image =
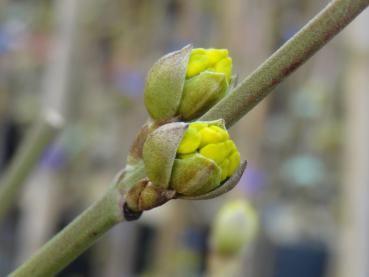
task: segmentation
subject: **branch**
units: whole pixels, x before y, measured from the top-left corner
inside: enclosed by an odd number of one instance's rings
[[[123,216],[124,191],[135,184],[139,180],[145,176],[142,164],[130,172],[125,174],[123,179],[116,179],[112,187],[108,189],[104,196],[93,204],[57,235],[36,252],[33,256],[9,276],[25,277],[32,276],[53,276],[75,259],[94,243],[101,236],[115,225],[125,220]]]
[[[287,42],[251,74],[245,79],[227,96],[200,118],[200,120],[213,120],[223,118],[226,122],[227,127],[230,127],[246,114],[265,97],[271,92],[273,88],[292,73],[346,26],[362,11],[369,5],[369,0],[336,0],[333,1]]]
[[[45,84],[43,96],[45,109],[50,110],[41,114],[41,118],[31,129],[30,133],[24,140],[4,177],[0,182],[0,222],[5,216],[10,206],[14,204],[18,192],[21,188],[42,154],[44,150],[60,131],[62,126],[62,118],[65,114],[65,106],[70,93],[66,87],[68,80],[68,71],[70,70],[72,42],[75,35],[75,28],[77,21],[77,5],[82,5],[80,1],[56,1],[55,5],[56,13],[56,20],[57,32],[55,38],[55,44],[50,52],[48,67],[45,73]]]
[[[348,24],[363,10],[369,5],[369,0],[335,0],[311,21],[298,33],[284,45],[252,74],[243,81],[230,95],[220,102],[200,119],[205,120],[212,120],[224,117],[229,128],[266,96],[273,88],[323,46],[335,35]],[[54,275],[91,245],[99,237],[117,223],[123,220],[122,211],[122,206],[124,199],[124,191],[132,186],[140,179],[145,177],[144,169],[141,163],[126,175],[122,181],[118,180],[102,199],[98,201],[90,208],[81,215],[42,248],[22,266],[14,272],[12,276],[35,276]]]
[[[34,125],[25,138],[20,148],[17,152],[15,157],[12,161],[4,176],[0,181],[0,222],[5,216],[8,210],[14,202],[18,192],[26,179],[40,158],[46,148],[59,132],[63,124],[63,120],[59,114],[52,112],[45,114],[40,120],[39,122]]]

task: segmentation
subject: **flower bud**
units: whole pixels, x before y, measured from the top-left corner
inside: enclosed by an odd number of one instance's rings
[[[245,200],[235,200],[225,204],[220,210],[215,220],[213,227],[211,239],[211,245],[214,251],[222,255],[237,255],[245,248],[256,235],[258,227],[258,217],[254,208]]]
[[[208,49],[198,48],[192,50],[187,69],[186,74],[186,78],[191,78],[205,71],[216,72],[224,74],[228,82],[230,81],[232,73],[232,61],[229,56],[228,50],[224,49]]]
[[[223,182],[234,174],[240,165],[240,155],[233,141],[229,139],[229,135],[224,125],[223,119],[218,121],[185,123],[171,123],[161,126],[150,135],[145,143],[143,150],[143,157],[146,173],[150,181],[155,185],[165,189],[170,189],[176,191],[179,195],[188,196],[196,196],[205,194],[220,186]]]
[[[168,54],[159,59],[152,67],[149,72],[147,77],[144,92],[144,102],[150,116],[155,120],[162,121],[176,116],[177,112],[182,96],[186,73],[187,66],[192,48],[193,47],[189,45],[180,50]]]
[[[195,118],[199,117],[212,107],[215,104],[226,95],[228,84],[226,80],[225,74],[207,71],[204,71],[198,75],[191,78],[185,81],[182,99],[179,108],[179,114],[183,120],[188,121]]]
[[[201,49],[203,48],[192,49],[192,46],[187,46],[182,49],[168,54],[157,61],[150,70],[147,77],[144,94],[145,105],[151,117],[157,121],[164,121],[177,116],[186,121],[194,119],[200,116],[221,99],[224,97],[228,89],[231,78],[232,70],[232,61],[228,54],[228,50],[222,49]]]

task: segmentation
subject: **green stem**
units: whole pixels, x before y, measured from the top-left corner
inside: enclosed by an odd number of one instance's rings
[[[369,0],[335,0],[311,21],[297,34],[284,45],[252,74],[241,83],[230,95],[220,102],[200,119],[203,120],[212,120],[220,118],[225,118],[228,127],[232,125],[267,95],[274,86],[280,82],[325,44],[363,10],[369,4]],[[118,180],[113,188],[100,200],[75,220],[42,248],[13,274],[13,276],[35,276],[54,275],[86,249],[99,237],[114,225],[123,219],[122,214],[122,189],[130,187],[141,178],[145,176],[143,167],[141,165],[127,173],[123,180]]]
[[[52,276],[62,269],[77,257],[96,241],[100,236],[116,224],[122,220],[122,214],[119,206],[116,192],[110,189],[107,194],[85,211],[79,216],[61,232],[46,244],[25,263],[9,276]]]
[[[142,165],[139,165],[124,176],[123,180],[118,180],[112,187],[108,189],[104,196],[87,209],[65,228],[40,249],[27,261],[9,276],[25,277],[32,276],[52,276],[56,274],[93,244],[101,236],[115,225],[124,220],[123,213],[124,195],[121,191],[134,185],[137,181],[145,176]]]
[[[202,120],[213,120],[223,118],[226,122],[227,127],[230,127],[246,114],[265,97],[270,93],[273,88],[288,76],[308,59],[346,26],[362,11],[369,5],[369,0],[334,0],[269,58],[255,70],[252,74],[247,77],[227,96],[200,118]]]
[[[59,114],[51,113],[46,113],[31,129],[25,138],[5,174],[0,181],[0,223],[5,216],[8,210],[15,201],[17,195],[25,180],[29,175],[47,146],[53,140],[60,130],[62,125],[62,119]]]

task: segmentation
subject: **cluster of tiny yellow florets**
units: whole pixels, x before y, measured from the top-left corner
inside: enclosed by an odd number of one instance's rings
[[[209,49],[197,48],[192,50],[189,61],[187,69],[186,77],[190,78],[204,71],[209,71],[213,72],[224,73],[228,82],[230,81],[232,72],[232,60],[229,56],[228,50],[224,49]]]
[[[221,170],[221,179],[222,181],[233,175],[233,174],[239,166],[240,162],[240,155],[233,141],[229,137],[228,131],[218,126],[202,122],[195,122],[190,124],[184,135],[180,144],[177,150],[177,158],[184,159],[190,157],[193,155],[199,154],[215,162]]]

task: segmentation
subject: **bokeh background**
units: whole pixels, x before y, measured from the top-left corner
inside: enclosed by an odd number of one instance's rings
[[[25,185],[15,206],[0,226],[0,276],[6,275],[103,193],[116,173],[123,167],[130,143],[147,116],[143,103],[143,91],[146,72],[160,56],[191,43],[196,47],[228,48],[234,62],[234,71],[241,81],[329,2],[314,0],[200,0],[77,0],[32,1],[16,0],[1,0],[0,5],[0,175],[4,172],[27,131],[48,110],[58,111],[65,117],[66,127],[48,148]],[[244,258],[241,276],[278,277],[369,276],[369,22],[369,14],[367,10],[305,65],[275,89],[273,93],[231,129],[243,158],[249,160],[248,168],[237,188],[219,199],[199,202],[175,201],[144,215],[139,221],[116,226],[95,245],[63,271],[59,276],[199,276],[205,273],[209,248],[208,239],[214,216],[224,201],[235,198],[247,198],[256,208],[261,222],[257,239],[250,245]]]

